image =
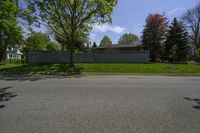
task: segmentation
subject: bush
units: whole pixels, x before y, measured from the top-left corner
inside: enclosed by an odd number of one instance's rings
[[[67,74],[68,73],[70,75],[77,74],[81,74],[83,72],[84,68],[79,66],[75,66],[74,68],[68,68]]]
[[[21,64],[23,62],[21,60],[17,59],[8,59],[7,58],[6,63],[15,64]]]

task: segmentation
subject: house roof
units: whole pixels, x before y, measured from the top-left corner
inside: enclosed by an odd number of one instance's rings
[[[141,45],[127,44],[114,44],[113,43],[112,48],[143,48],[143,46]],[[102,49],[100,48],[107,48],[107,46],[100,46],[96,48]]]
[[[8,47],[7,52],[7,54],[19,54],[17,55],[22,54],[20,51],[21,47],[19,46],[14,46],[16,47],[12,47],[9,49]]]
[[[113,48],[143,48],[142,44],[141,46],[142,42],[140,41],[141,40],[137,41],[132,44],[111,44],[113,45],[109,47]],[[102,46],[96,47],[101,49],[102,48],[106,48],[109,46],[104,46],[106,45]]]

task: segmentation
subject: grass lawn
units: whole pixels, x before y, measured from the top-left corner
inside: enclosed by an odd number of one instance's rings
[[[118,63],[106,64],[99,63],[91,64],[84,63],[82,64],[78,64],[79,66],[84,68],[83,72],[87,74],[123,74],[158,74],[156,75],[163,74],[168,74],[185,75],[189,74],[200,75],[200,65],[188,64],[175,64],[177,65],[169,64],[116,64]],[[8,73],[6,74],[13,73],[23,73],[28,74],[33,73],[52,74],[64,73],[67,72],[67,65],[63,64],[43,65],[35,65],[15,64],[7,64],[5,65],[0,65],[0,73]]]

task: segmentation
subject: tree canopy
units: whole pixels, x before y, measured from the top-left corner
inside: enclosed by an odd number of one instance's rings
[[[131,33],[125,33],[125,34],[121,36],[118,42],[118,44],[133,44],[137,41],[139,40],[138,36]]]
[[[174,48],[176,48],[175,53],[175,61],[185,61],[187,60],[188,48],[189,41],[188,36],[188,34],[186,30],[183,26],[181,22],[176,19],[178,18],[174,18],[174,19],[171,24],[169,28],[169,30],[167,34],[165,49],[165,55],[167,60],[171,62],[174,61],[171,57],[172,57],[171,55],[175,52],[172,52]]]
[[[150,51],[150,56],[151,62],[160,62],[162,55],[162,54],[164,50],[164,46],[163,42],[165,38],[167,30],[168,24],[168,22],[166,16],[161,14],[155,13],[157,14],[151,14],[147,17],[146,22],[145,29],[144,27],[142,39],[142,44],[145,48],[145,49]]]
[[[198,61],[200,64],[200,48],[198,49],[197,50],[197,55]]]
[[[111,22],[113,9],[117,3],[117,0],[33,0],[29,1],[29,8],[31,13],[35,16],[37,21],[35,22],[39,22],[43,23],[49,27],[57,34],[65,38],[69,41],[66,45],[69,45],[70,57],[70,67],[74,67],[74,55],[75,45],[76,39],[86,35],[91,31],[94,24],[97,23],[102,23]]]
[[[190,38],[192,41],[192,43],[191,43],[194,50],[193,53],[194,53],[194,57],[196,57],[197,48],[198,50],[200,47],[200,2],[198,5],[193,8],[186,11],[182,17],[182,21],[187,28],[187,29],[190,34]]]
[[[0,3],[0,62],[4,62],[6,58],[6,50],[8,46],[13,46],[17,44],[19,45],[22,40],[22,30],[17,20],[17,18],[19,11],[18,7],[15,1],[13,0],[1,0]]]
[[[45,34],[40,32],[33,32],[25,41],[24,46],[24,50],[28,52],[29,51],[33,51],[46,50],[46,47],[48,43],[50,40],[48,36],[48,35]]]
[[[108,46],[106,47],[112,46],[112,42],[110,38],[106,35],[107,36],[104,36],[100,43],[100,46]]]
[[[59,44],[55,42],[50,40],[47,34],[46,34],[39,32],[32,32],[30,36],[26,39],[24,43],[23,52],[28,53],[26,52],[33,51],[55,51],[59,50]]]
[[[60,49],[60,48],[59,44],[55,41],[49,41],[46,47],[46,50],[49,51],[54,52],[55,51],[59,51]]]

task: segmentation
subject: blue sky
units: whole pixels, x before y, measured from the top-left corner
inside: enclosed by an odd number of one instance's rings
[[[107,24],[100,25],[96,25],[90,35],[91,41],[95,41],[99,44],[104,35],[107,35],[112,39],[113,43],[117,43],[117,42],[119,38],[123,33],[130,32],[140,36],[142,31],[145,24],[145,20],[149,13],[161,13],[165,12],[169,20],[171,20],[175,17],[180,17],[186,10],[191,8],[195,6],[199,0],[118,0],[118,4],[115,8],[113,14],[113,21],[111,25]]]

